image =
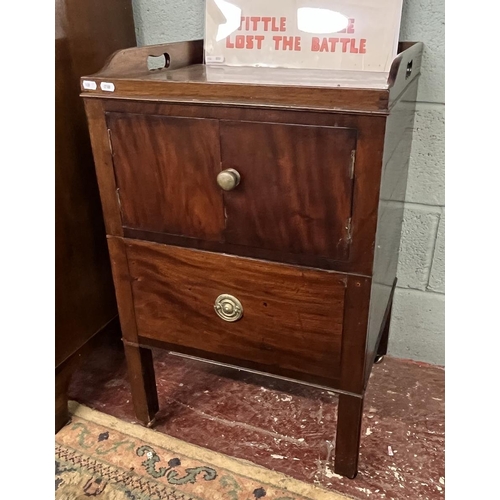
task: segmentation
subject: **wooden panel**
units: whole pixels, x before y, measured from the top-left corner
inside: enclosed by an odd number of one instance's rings
[[[85,73],[97,71],[114,51],[136,45],[131,0],[125,0],[55,0],[55,157],[55,229],[56,233],[55,246],[56,327],[55,338],[55,361],[57,367],[66,361],[110,321],[116,316],[117,312],[105,235],[105,229],[94,167],[87,123],[83,103],[79,96],[79,78]]]
[[[55,375],[55,432],[57,433],[70,419],[68,408],[68,390],[74,373],[82,366],[95,350],[105,343],[112,345],[119,345],[120,334],[121,334],[119,321],[116,315],[99,333],[93,336],[86,342],[74,353],[63,362],[56,366]]]
[[[125,339],[124,344],[125,354],[126,358],[133,403],[136,416],[145,426],[151,423],[159,409],[159,405],[153,359],[151,350],[134,345],[130,345]]]
[[[382,175],[377,225],[378,229],[376,237],[367,345],[367,350],[365,376],[366,385],[376,353],[377,345],[385,327],[384,320],[386,313],[390,322],[389,310],[392,302],[392,295],[397,273],[404,209],[404,202],[407,184],[410,153],[411,149],[417,91],[417,78],[406,89],[404,93],[393,107],[387,121],[385,139]]]
[[[123,224],[128,227],[212,240],[220,239],[224,225],[224,216],[221,193],[215,181],[220,168],[219,131],[218,122],[213,120],[176,118],[142,115],[109,113],[107,117],[112,142],[115,171],[121,205]]]
[[[119,317],[123,338],[131,342],[137,342],[138,339],[131,284],[130,282],[129,269],[124,241],[122,238],[112,237],[108,237],[108,245],[118,306]]]
[[[368,323],[368,313],[370,301],[371,279],[358,276],[348,276],[347,291],[345,298],[344,321],[344,333],[342,344],[341,378],[340,389],[351,393],[362,394],[364,387],[364,376],[366,343],[366,339]]]
[[[106,65],[99,73],[100,77],[121,75],[128,76],[132,74],[146,74],[150,75],[163,73],[157,69],[149,70],[148,65],[148,57],[151,56],[157,57],[162,55],[165,56],[167,66],[170,71],[194,64],[200,64],[203,60],[203,40],[177,42],[159,45],[151,45],[126,49],[116,52],[108,61]]]
[[[100,195],[102,208],[106,230],[106,234],[116,236],[123,236],[123,231],[121,219],[120,208],[117,192],[116,180],[114,175],[112,154],[108,131],[102,101],[90,101],[86,100],[85,107],[89,128]]]
[[[206,67],[202,63],[201,41],[183,42],[191,45],[166,44],[117,53],[107,66],[100,72],[91,77],[98,84],[95,90],[82,89],[85,95],[91,97],[151,101],[199,103],[218,103],[244,106],[322,109],[333,111],[387,114],[389,106],[389,88],[392,101],[401,93],[403,89],[420,70],[420,61],[423,47],[421,43],[404,45],[399,48],[404,51],[393,62],[386,88],[349,88],[333,83],[331,88],[312,86],[308,73],[304,72],[303,81],[295,84],[253,84],[234,78],[233,82],[217,82],[207,74]],[[145,62],[150,53],[159,54],[172,54],[172,66],[158,71],[148,71]],[[116,90],[110,95],[100,90],[100,82],[112,80]],[[409,62],[413,63],[413,73],[406,79],[406,69]]]
[[[335,453],[334,470],[336,474],[342,475],[352,479],[356,476],[358,467],[360,438],[363,414],[363,398],[344,394],[340,394],[339,398],[337,431],[336,434]]]
[[[312,270],[149,243],[125,240],[132,283],[139,337],[160,340],[168,344],[167,348],[187,353],[203,354],[209,359],[220,354],[240,361],[239,365],[271,373],[301,379],[308,374],[313,375],[317,381],[326,382],[338,378],[339,370],[345,288],[345,277],[336,273]],[[237,322],[229,323],[219,318],[214,311],[215,300],[221,294],[231,294],[239,299],[244,309],[244,317]]]
[[[351,153],[356,149],[356,131],[349,129],[261,123],[221,121],[221,144],[223,169],[234,168],[241,174],[241,182],[238,187],[224,195],[227,218],[225,240],[230,243],[300,254],[324,256],[339,260],[347,260],[349,253],[349,221],[351,214],[353,183],[351,176]]]
[[[188,238],[160,233],[124,228],[124,235],[126,238],[143,240],[170,245],[207,251],[237,255],[262,260],[285,263],[308,267],[342,272],[353,268],[353,265],[347,261],[340,261],[319,256],[312,255],[291,253],[247,246],[230,244],[223,242],[215,242],[192,238]]]
[[[242,109],[226,106],[206,106],[140,102],[131,102],[107,100],[103,102],[107,111],[133,113],[155,114],[162,116],[197,117],[207,119],[237,121],[252,121],[266,123],[277,123],[353,129],[357,131],[357,148],[354,172],[354,189],[352,215],[352,237],[348,261],[340,261],[319,256],[292,254],[246,246],[228,244],[178,236],[169,236],[164,233],[128,231],[124,229],[124,236],[136,239],[150,239],[157,242],[245,256],[297,264],[371,276],[373,267],[374,242],[377,226],[377,214],[379,202],[379,190],[384,150],[385,116],[364,116],[335,113],[264,110],[258,109]]]
[[[402,94],[413,83],[417,80],[420,74],[424,45],[420,42],[406,42],[404,46],[400,46],[398,55],[392,64],[388,80],[390,90],[389,107],[392,108]]]
[[[180,103],[220,104],[247,107],[286,109],[312,109],[355,113],[387,115],[389,92],[384,89],[328,88],[289,86],[230,84],[189,81],[189,71],[184,82],[169,81],[168,69],[166,73],[135,75],[131,78],[126,78],[119,75],[102,77],[96,74],[90,78],[97,83],[97,90],[84,90],[83,95],[90,98],[98,98]],[[100,91],[100,83],[110,81],[115,85],[115,91],[111,93]]]

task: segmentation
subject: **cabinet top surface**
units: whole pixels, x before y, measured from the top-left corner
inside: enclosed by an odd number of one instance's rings
[[[222,84],[271,86],[335,88],[382,89],[389,89],[388,73],[380,72],[308,70],[277,68],[233,67],[225,66],[208,66],[204,64],[194,64],[173,70],[158,69],[129,75],[129,78],[139,81],[152,81],[170,83]]]
[[[423,46],[421,43],[401,43],[401,51],[393,63],[390,73],[352,71],[300,70],[277,68],[264,68],[209,66],[203,65],[203,45],[201,40],[128,49],[116,52],[101,71],[93,75],[81,78],[82,97],[91,97],[199,103],[220,103],[232,105],[269,106],[297,108],[310,108],[371,113],[387,113],[393,102],[411,82],[418,77]],[[164,67],[150,70],[148,61],[154,58],[159,62],[163,62]]]

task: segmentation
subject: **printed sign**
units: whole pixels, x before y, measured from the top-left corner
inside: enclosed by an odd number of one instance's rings
[[[338,69],[388,72],[397,52],[402,6],[402,0],[207,0],[205,55],[207,65],[217,65],[325,69]]]

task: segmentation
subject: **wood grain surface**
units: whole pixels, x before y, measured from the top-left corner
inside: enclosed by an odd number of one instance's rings
[[[221,121],[221,147],[223,168],[234,168],[241,174],[241,183],[237,188],[224,194],[227,221],[224,235],[227,243],[281,251],[290,253],[318,255],[338,260],[347,260],[349,253],[349,221],[351,214],[353,183],[351,175],[351,154],[356,150],[356,130],[343,128],[290,125],[271,123]]]
[[[56,321],[55,342],[55,363],[58,367],[71,357],[94,335],[106,326],[117,314],[102,211],[83,101],[80,97],[80,77],[85,73],[98,71],[113,51],[136,45],[131,0],[85,0],[55,0],[55,232],[55,317]]]
[[[339,260],[311,253],[302,254],[245,245],[239,245],[217,240],[211,240],[127,227],[122,230],[126,237],[213,251],[284,262],[369,276],[373,269],[374,240],[377,227],[377,213],[379,201],[379,189],[384,149],[385,127],[386,117],[327,113],[250,109],[242,109],[225,106],[208,106],[105,100],[87,100],[87,106],[91,108],[92,103],[103,104],[108,113],[139,114],[169,117],[177,117],[235,122],[253,122],[265,125],[279,124],[293,126],[302,126],[316,128],[351,129],[356,131],[356,154],[353,176],[351,237],[348,260]],[[100,179],[107,174],[113,174],[103,156],[97,163]],[[105,151],[109,147],[108,132],[99,128],[98,134],[102,134],[100,151]],[[104,190],[109,194],[104,199],[110,203],[117,202],[116,193],[110,184]],[[214,177],[212,181],[213,189],[220,193]],[[325,162],[336,161],[325,158]]]
[[[113,150],[114,164],[123,223],[127,227],[219,241],[224,227],[224,217],[221,192],[216,183],[216,177],[220,170],[219,126],[216,120],[109,113],[107,119]]]
[[[336,273],[310,270],[283,265],[143,242],[125,240],[133,291],[138,333],[140,338],[153,338],[175,346],[205,351],[207,357],[216,354],[228,355],[251,364],[251,368],[284,375],[295,373],[311,374],[328,379],[335,379],[339,374],[345,288],[345,277]],[[214,302],[220,294],[230,294],[238,298],[244,309],[243,318],[233,323],[224,322],[214,311]]]

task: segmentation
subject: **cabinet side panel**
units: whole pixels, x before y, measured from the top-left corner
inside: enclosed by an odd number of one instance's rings
[[[396,279],[406,189],[411,148],[417,89],[417,81],[414,81],[408,88],[392,109],[386,124],[384,155],[377,228],[369,320],[365,378],[367,382],[376,352],[377,347],[384,324],[384,316],[390,305],[391,295]]]
[[[102,213],[83,102],[80,96],[80,75],[97,72],[104,64],[106,59],[116,50],[136,45],[131,0],[55,0],[55,168],[56,212],[55,228],[56,234],[55,249],[56,321],[55,348],[56,366],[60,365],[74,354],[96,333],[115,317],[117,313]]]
[[[122,221],[115,176],[113,166],[113,157],[110,140],[103,107],[103,101],[99,99],[86,99],[84,103],[89,129],[93,155],[105,225],[107,234],[115,236],[123,236]]]
[[[107,241],[111,263],[119,316],[123,339],[129,342],[138,343],[138,338],[136,320],[134,309],[134,301],[125,242],[122,238],[112,237],[108,237]]]

